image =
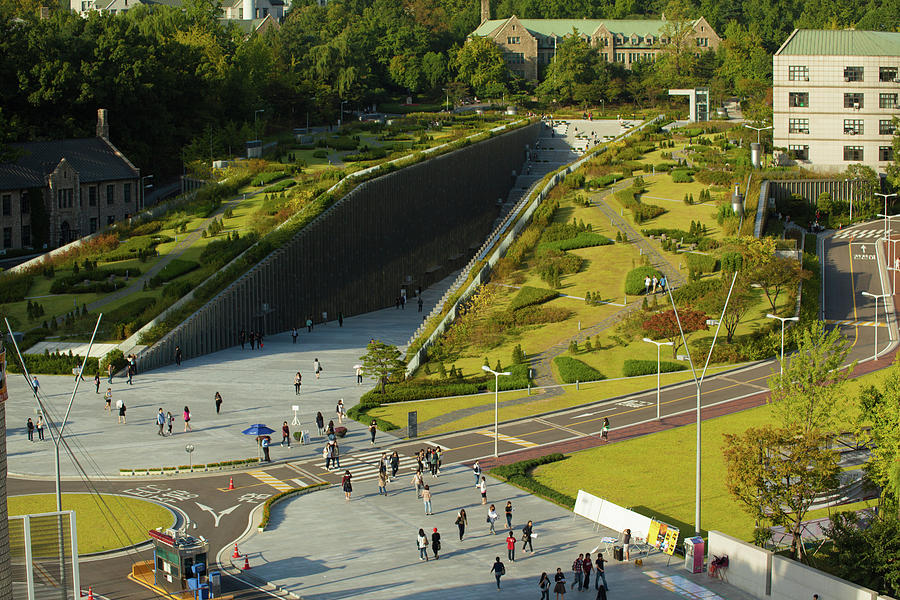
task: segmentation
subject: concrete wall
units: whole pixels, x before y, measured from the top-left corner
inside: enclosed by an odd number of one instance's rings
[[[775,556],[772,563],[771,582],[771,598],[778,600],[793,600],[811,598],[813,594],[818,593],[820,600],[877,600],[877,593],[797,562],[780,556]]]
[[[849,201],[853,199],[858,201],[860,182],[852,180],[815,179],[804,179],[800,180],[769,180],[768,197],[778,200],[790,198],[792,194],[798,194],[811,203],[815,203],[821,193],[828,192],[834,200]]]
[[[13,576],[10,563],[11,557],[10,552],[7,501],[7,459],[6,438],[5,403],[0,402],[0,599],[6,600],[12,598],[12,582]]]
[[[772,552],[745,542],[717,531],[709,531],[708,557],[726,555],[730,558],[726,576],[727,582],[741,590],[756,597],[761,598],[769,594],[770,584],[770,575],[773,556]],[[812,597],[809,593],[806,597]]]

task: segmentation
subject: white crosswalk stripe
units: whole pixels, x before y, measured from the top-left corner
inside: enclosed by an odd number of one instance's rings
[[[353,482],[372,480],[377,478],[378,472],[378,463],[382,455],[382,451],[373,451],[371,452],[356,453],[349,455],[340,457],[340,467],[338,471],[350,470],[353,477]],[[398,477],[403,477],[413,472],[417,466],[417,460],[413,457],[400,455]]]
[[[875,238],[883,235],[884,231],[883,229],[868,229],[866,230],[844,230],[839,232],[834,235],[834,238],[839,239],[846,239],[850,238],[859,239]]]

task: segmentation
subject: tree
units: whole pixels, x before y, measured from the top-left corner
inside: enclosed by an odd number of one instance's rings
[[[680,330],[674,309],[659,312],[654,314],[644,321],[642,326],[646,334],[654,340],[665,339],[672,343],[672,352],[673,358],[677,356],[677,351],[683,344],[681,333],[683,328],[685,342],[690,334],[697,331],[708,329],[706,322],[707,318],[706,313],[688,308],[679,311],[678,315],[681,325]]]
[[[477,36],[467,41],[457,53],[454,59],[454,64],[457,70],[459,79],[471,87],[475,94],[483,97],[498,96],[505,92],[508,78],[508,69],[502,51],[490,38]]]
[[[769,427],[751,428],[740,434],[725,434],[724,457],[727,469],[726,488],[743,506],[748,513],[760,520],[768,520],[792,533],[791,551],[799,561],[803,556],[801,528],[805,516],[819,495],[837,486],[839,469],[837,452],[826,448],[827,438],[819,429],[800,436],[793,428]]]
[[[401,354],[397,347],[374,339],[367,347],[367,353],[359,359],[362,361],[362,371],[364,375],[375,378],[380,382],[382,394],[384,393],[387,381],[392,377],[401,375],[405,370],[405,364],[401,359]]]
[[[835,568],[833,574],[876,591],[880,594],[895,596],[900,595],[900,562],[896,558],[900,553],[900,518],[883,512],[864,523],[860,519],[858,513],[846,511],[831,516],[831,527],[825,530],[825,535],[833,542],[832,560],[829,564]]]
[[[852,345],[843,337],[838,329],[826,331],[821,321],[815,321],[795,336],[797,343],[797,352],[789,357],[782,373],[776,373],[768,380],[773,408],[783,427],[792,429],[803,434],[820,429],[845,428],[839,421],[838,413],[842,408],[838,401],[844,397],[843,385],[853,370],[855,363],[847,369],[840,369],[849,353]]]
[[[871,439],[869,459],[865,467],[868,477],[882,489],[882,499],[885,504],[892,504],[896,509],[896,513],[900,517],[900,365],[895,361],[881,387],[869,386],[859,391],[860,408],[860,424],[870,424],[869,435]]]
[[[721,315],[727,298],[728,304],[722,322],[726,330],[726,342],[731,343],[737,328],[756,303],[757,296],[747,283],[746,279],[739,275],[734,284],[730,299],[728,299],[728,293],[731,282],[722,278],[721,284],[701,298],[697,303],[697,307],[708,314]]]
[[[416,55],[403,54],[394,56],[389,63],[389,73],[393,82],[398,86],[413,93],[418,92],[421,88],[423,77],[422,65],[420,60]]]
[[[662,47],[655,64],[654,74],[658,84],[663,89],[670,88],[693,87],[694,81],[693,73],[697,60],[696,55],[697,47],[693,39],[693,21],[687,16],[690,9],[687,0],[670,0],[665,8],[666,20],[661,33],[668,41]]]
[[[886,167],[888,178],[894,188],[900,188],[900,118],[895,116],[892,120],[892,124],[894,129],[894,134],[892,139],[893,155],[893,161]]]
[[[569,104],[573,102],[596,103],[603,97],[603,91],[608,77],[605,66],[598,53],[587,41],[583,39],[577,30],[573,29],[571,34],[566,36],[558,46],[554,61],[548,66],[544,80],[536,89],[537,94],[547,101],[556,101],[562,104]]]
[[[809,277],[808,273],[803,270],[801,264],[795,260],[778,256],[773,256],[757,265],[748,275],[750,282],[758,284],[762,288],[771,307],[772,311],[777,313],[777,302],[780,295],[785,289],[797,285],[801,280]]]

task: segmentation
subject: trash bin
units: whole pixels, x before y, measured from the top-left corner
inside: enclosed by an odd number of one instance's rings
[[[221,573],[218,571],[211,571],[208,576],[208,580],[212,597],[218,597],[221,593]]]
[[[691,573],[700,573],[704,571],[704,564],[705,544],[702,537],[698,536],[684,539],[684,547],[685,559],[684,568]]]

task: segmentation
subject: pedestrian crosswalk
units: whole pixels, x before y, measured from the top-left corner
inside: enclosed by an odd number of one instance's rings
[[[353,477],[354,482],[377,479],[379,466],[378,465],[384,451],[377,450],[368,452],[360,452],[340,457],[339,473],[349,469]],[[411,473],[417,468],[416,458],[399,454],[399,462],[398,477]],[[387,472],[390,473],[390,467]],[[392,453],[388,452],[388,456]]]
[[[825,322],[829,324],[834,324],[852,326],[875,327],[887,327],[886,323],[881,322],[866,321],[844,320],[836,320],[830,319]]]
[[[856,240],[861,239],[874,239],[884,235],[884,229],[883,227],[879,229],[852,229],[842,230],[834,234],[834,239],[847,239],[852,238]]]
[[[288,491],[295,488],[293,486],[276,478],[261,470],[255,470],[253,471],[248,471],[248,474],[262,482],[271,486],[280,491]]]
[[[521,446],[527,448],[537,447],[538,443],[531,442],[501,433],[500,432],[497,436],[499,440]],[[494,438],[495,434],[494,430],[488,429],[478,430],[477,433]]]

